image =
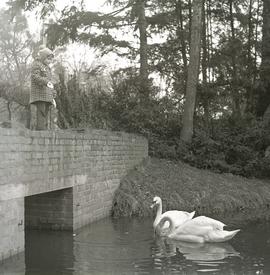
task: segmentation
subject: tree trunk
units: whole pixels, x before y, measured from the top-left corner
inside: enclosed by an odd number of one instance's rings
[[[186,84],[187,78],[187,60],[186,47],[186,43],[184,35],[183,20],[183,14],[181,1],[183,0],[178,0],[176,3],[176,16],[178,25],[177,26],[177,35],[180,42],[181,52],[182,53],[183,67],[185,82]]]
[[[261,4],[261,0],[257,0],[257,6],[255,26],[254,35],[255,39],[254,48],[254,62],[253,67],[254,65],[255,71],[253,73],[253,84],[258,79],[257,64],[257,58],[259,50],[258,47],[259,28],[259,23]],[[253,103],[254,105],[254,102]]]
[[[270,77],[269,79],[270,73],[270,0],[263,0],[263,16],[262,39],[262,58],[260,70],[260,76],[261,82],[259,94],[258,107],[258,115],[263,115],[264,113],[267,109],[270,103]],[[269,116],[264,116],[267,117]]]
[[[10,122],[12,118],[11,103],[10,101],[9,101],[7,101],[7,105],[8,115],[8,119]]]
[[[246,107],[246,112],[253,112],[253,90],[252,86],[253,86],[252,80],[253,80],[252,76],[253,68],[252,55],[251,57],[252,49],[252,43],[251,41],[253,32],[252,15],[252,10],[253,0],[249,0],[249,8],[248,27],[248,43],[247,62],[247,79],[246,98],[247,102]]]
[[[231,56],[232,66],[231,85],[232,93],[233,107],[232,105],[233,113],[233,117],[237,118],[240,117],[241,113],[240,112],[240,96],[238,90],[237,72],[236,61],[236,51],[233,47]],[[229,0],[230,15],[231,35],[232,44],[234,44],[235,40],[235,29],[234,24],[233,5],[233,0]]]
[[[145,0],[138,0],[137,4],[138,6],[138,26],[140,34],[140,69],[141,89],[141,99],[146,100],[149,98],[148,75],[148,55],[147,34],[147,23],[145,13]]]
[[[192,24],[192,4],[191,0],[188,0],[189,17],[189,35],[188,39],[189,45],[189,50],[190,48],[191,40],[192,26],[191,28]]]
[[[206,14],[207,20],[207,51],[208,57],[207,55],[208,61],[210,61],[212,57],[213,43],[213,39],[212,41],[213,36],[212,23],[212,19],[211,4],[211,0],[207,0],[206,2],[207,8]],[[210,66],[208,66],[208,80],[209,82],[214,81],[215,77],[215,73],[213,68],[210,68]]]
[[[191,35],[190,58],[188,69],[188,73],[186,95],[186,99],[184,108],[183,121],[183,125],[180,136],[181,140],[187,142],[191,142],[193,134],[193,124],[195,105],[197,88],[199,67],[200,55],[201,26],[202,12],[202,0],[193,0],[193,11],[192,18]]]
[[[208,55],[207,46],[207,36],[206,25],[207,27],[206,21],[207,15],[206,17],[205,3],[203,3],[202,12],[202,103],[204,111],[204,118],[206,129],[209,129],[209,107],[207,93],[207,59]]]

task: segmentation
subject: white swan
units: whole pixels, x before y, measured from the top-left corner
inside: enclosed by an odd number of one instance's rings
[[[173,224],[170,225],[173,226],[178,226],[182,224],[188,220],[191,220],[195,214],[195,211],[191,213],[185,211],[171,210],[166,212],[162,214],[162,201],[160,197],[156,196],[153,198],[153,202],[150,207],[152,208],[156,206],[157,206],[157,210],[156,217],[153,223],[153,226],[156,233],[160,235],[165,236],[168,234],[169,224],[170,226],[169,222],[164,222],[161,227],[161,225],[159,225],[160,221],[164,216],[169,217],[173,220]]]
[[[171,217],[166,215],[160,220],[160,224],[161,228],[166,222],[169,222],[169,228],[167,236],[168,238],[180,241],[189,242],[199,243],[210,242],[223,242],[229,240],[235,236],[241,229],[238,229],[233,231],[229,231],[223,230],[224,224],[221,222],[214,219],[208,217],[202,216],[197,217],[191,220],[188,220],[180,226],[176,226],[174,221]]]

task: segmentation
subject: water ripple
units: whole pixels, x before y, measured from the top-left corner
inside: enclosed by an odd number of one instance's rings
[[[248,226],[242,229],[241,233],[229,243],[207,244],[195,244],[171,241],[167,239],[154,237],[152,227],[152,220],[146,219],[122,219],[116,220],[106,219],[83,228],[73,236],[72,232],[52,232],[36,231],[26,232],[26,249],[24,254],[9,260],[0,265],[0,274],[23,274],[27,275],[56,274],[88,274],[92,275],[101,274],[152,274],[156,275],[179,274],[231,274],[270,274],[270,264],[268,255],[270,255],[270,246],[268,242],[270,229],[270,224]]]

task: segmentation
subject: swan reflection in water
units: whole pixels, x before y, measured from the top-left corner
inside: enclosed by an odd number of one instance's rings
[[[193,243],[177,241],[171,239],[165,238],[158,238],[157,241],[161,251],[167,256],[172,256],[182,254],[186,260],[191,260],[196,262],[201,261],[215,261],[222,260],[228,257],[240,257],[240,253],[235,250],[232,245],[226,242],[218,243]]]

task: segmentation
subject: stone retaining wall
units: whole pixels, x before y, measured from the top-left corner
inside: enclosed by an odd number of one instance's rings
[[[23,250],[24,242],[24,202],[26,206],[26,220],[28,225],[61,228],[69,227],[76,229],[93,221],[109,215],[114,192],[118,186],[122,177],[133,167],[148,155],[148,143],[145,138],[131,134],[99,130],[63,131],[32,131],[25,129],[0,128],[0,233],[2,237],[0,241],[0,255],[4,258]],[[66,217],[59,217],[60,225],[49,213],[53,213],[59,208],[63,207],[72,204],[71,211]],[[54,205],[50,199],[56,195],[49,193],[54,191],[59,192],[58,201],[54,199]],[[66,192],[70,188],[70,197],[66,197],[60,192]],[[48,202],[47,206],[37,205],[39,201]],[[41,211],[33,210],[34,205]],[[39,193],[40,200],[34,197]],[[47,207],[48,214],[44,212]]]

